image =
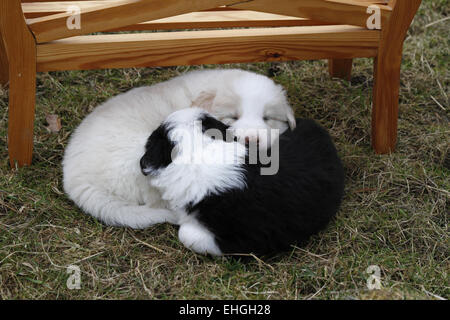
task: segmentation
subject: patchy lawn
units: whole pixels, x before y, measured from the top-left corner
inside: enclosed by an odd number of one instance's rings
[[[425,0],[406,40],[402,75],[398,149],[393,155],[375,156],[370,145],[372,62],[368,59],[356,59],[351,83],[329,78],[325,61],[228,65],[269,75],[285,87],[297,116],[316,119],[331,132],[346,168],[347,182],[345,198],[337,219],[323,232],[307,245],[268,261],[254,260],[247,264],[224,258],[214,259],[197,255],[184,248],[177,239],[177,228],[170,225],[160,225],[141,231],[107,227],[81,212],[62,192],[61,158],[71,132],[96,105],[110,97],[133,87],[154,84],[195,68],[186,67],[44,73],[38,75],[34,162],[32,167],[16,171],[9,168],[6,144],[8,87],[0,89],[0,299],[185,299],[235,299],[325,299],[368,298],[395,299],[450,298],[449,281],[449,237],[448,228],[450,185],[450,137],[448,91],[449,83],[449,20],[442,20],[449,15],[449,0]],[[68,265],[77,265],[81,271],[81,290],[69,290],[66,286]],[[366,284],[370,275],[366,271],[371,264],[380,267],[382,290],[369,291]],[[46,114],[57,114],[62,120],[62,129],[56,134],[46,130]]]

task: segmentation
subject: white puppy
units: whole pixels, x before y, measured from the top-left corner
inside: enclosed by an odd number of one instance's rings
[[[65,192],[82,210],[108,225],[141,228],[163,222],[178,223],[176,216],[168,207],[157,189],[151,186],[141,170],[139,161],[145,152],[145,145],[148,137],[168,115],[177,110],[192,106],[201,107],[237,131],[235,133],[241,141],[258,140],[261,148],[267,148],[274,138],[264,136],[262,129],[275,128],[282,132],[289,128],[295,128],[295,118],[286,98],[284,90],[267,77],[253,73],[240,70],[208,70],[191,72],[162,83],[147,87],[136,88],[112,98],[96,108],[87,116],[73,133],[65,152],[63,163],[63,179]]]

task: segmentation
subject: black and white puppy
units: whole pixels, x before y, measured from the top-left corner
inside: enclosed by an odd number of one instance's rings
[[[149,183],[160,190],[162,196],[179,215],[179,239],[187,247],[199,253],[217,255],[239,253],[252,253],[257,255],[274,254],[288,249],[292,245],[301,244],[326,227],[339,208],[344,188],[344,170],[331,139],[327,132],[312,120],[297,119],[297,129],[282,134],[279,139],[279,171],[273,175],[261,175],[262,164],[248,164],[248,147],[231,139],[226,125],[212,117],[203,109],[191,108],[172,113],[161,126],[151,134],[146,145],[146,152],[140,162],[143,173],[149,177]]]

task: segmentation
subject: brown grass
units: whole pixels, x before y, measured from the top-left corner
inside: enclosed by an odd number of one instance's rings
[[[338,217],[329,227],[307,245],[268,261],[255,260],[246,264],[225,258],[215,259],[196,255],[183,247],[177,240],[177,229],[169,225],[160,225],[141,231],[107,227],[85,215],[70,202],[62,192],[60,162],[70,133],[97,104],[114,95],[136,86],[153,84],[187,71],[189,67],[44,73],[38,76],[38,87],[34,162],[32,167],[17,171],[9,169],[6,144],[8,90],[0,89],[0,297],[4,299],[264,299],[430,299],[449,298],[449,245],[448,228],[450,177],[448,87],[449,83],[448,34],[448,0],[432,0],[424,2],[406,40],[402,76],[398,148],[394,154],[382,156],[375,155],[370,146],[370,126],[372,62],[364,59],[356,60],[351,83],[329,78],[324,61],[271,64],[245,64],[232,66],[272,75],[276,81],[284,85],[298,117],[314,118],[330,130],[345,165],[347,174],[346,196]],[[383,290],[369,291],[366,286],[368,275],[365,270],[371,265],[379,265]],[[81,270],[81,290],[69,290],[66,285],[68,265],[78,265]],[[45,114],[59,114],[64,128],[56,135],[45,130]]]

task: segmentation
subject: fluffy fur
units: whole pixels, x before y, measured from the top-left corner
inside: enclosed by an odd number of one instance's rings
[[[177,112],[169,117],[161,126],[165,133],[166,144],[174,146],[176,152],[172,154],[172,162],[157,162],[151,155],[157,153],[161,154],[171,152],[170,148],[161,148],[160,136],[154,133],[149,138],[146,145],[146,151],[141,161],[142,171],[150,178],[150,183],[161,191],[163,196],[178,213],[179,237],[183,244],[196,252],[216,255],[237,253],[272,254],[288,249],[291,245],[300,244],[324,228],[336,213],[340,205],[344,187],[344,171],[331,139],[327,132],[313,121],[298,119],[296,129],[280,135],[279,156],[279,171],[274,175],[261,175],[261,164],[252,165],[245,162],[246,154],[245,146],[237,142],[214,139],[205,133],[205,126],[195,128],[192,124],[197,121],[206,122],[208,128],[216,127],[220,132],[224,132],[224,125],[198,109],[185,109]],[[209,159],[206,155],[213,157],[218,162],[179,162],[180,157],[192,159],[198,158]],[[201,131],[200,137],[193,140],[187,137],[186,128],[191,128],[195,134]]]
[[[268,78],[257,74],[239,70],[209,70],[192,72],[165,82],[148,87],[137,88],[113,98],[95,108],[93,112],[87,116],[73,133],[65,152],[63,163],[63,179],[65,192],[82,210],[109,225],[137,228],[144,228],[154,224],[164,222],[177,223],[178,219],[175,213],[168,208],[167,201],[163,200],[158,190],[150,185],[141,172],[139,161],[145,150],[145,145],[148,137],[168,115],[177,110],[194,106],[200,107],[238,129],[247,129],[267,127],[284,130],[295,125],[292,111],[288,104],[283,89]],[[239,132],[239,139],[244,140],[248,132]]]

